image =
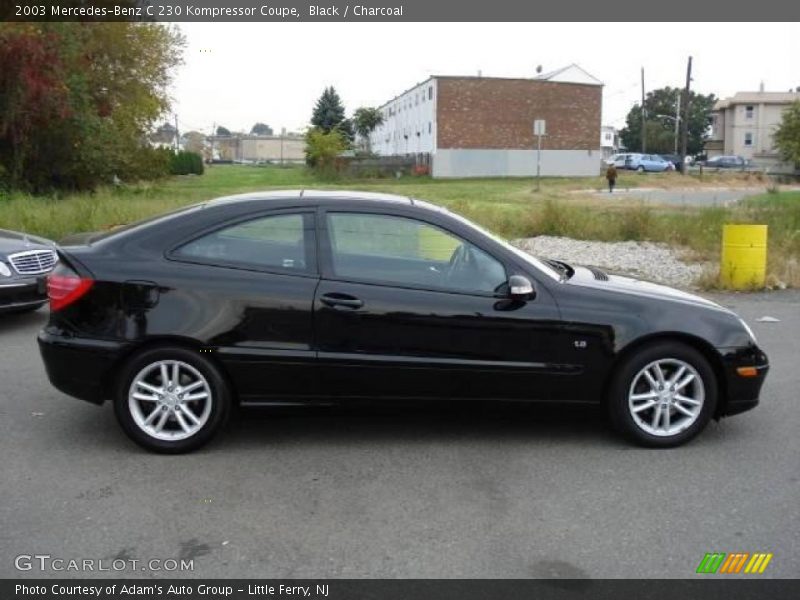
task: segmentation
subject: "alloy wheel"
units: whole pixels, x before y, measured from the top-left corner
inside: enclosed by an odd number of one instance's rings
[[[628,407],[634,423],[642,430],[654,436],[667,437],[679,434],[696,422],[702,411],[705,398],[705,385],[699,373],[689,362],[674,358],[665,358],[651,362],[639,371],[633,379],[628,394]]]
[[[212,410],[213,398],[208,381],[197,369],[184,362],[176,360],[162,360],[150,364],[144,368],[133,378],[128,395],[128,406],[134,422],[147,435],[159,440],[176,441],[187,439],[201,430],[208,420]]]

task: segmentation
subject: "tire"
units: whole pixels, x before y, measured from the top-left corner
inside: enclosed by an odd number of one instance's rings
[[[620,364],[611,381],[607,403],[611,424],[618,431],[639,445],[656,448],[676,447],[691,440],[705,428],[715,411],[718,399],[718,385],[715,373],[708,361],[702,354],[690,346],[674,341],[664,341],[655,343],[638,350]],[[672,392],[671,380],[677,390]],[[662,391],[657,388],[666,383]],[[657,376],[660,368],[661,377]]]
[[[645,172],[645,167],[640,165],[637,169],[638,172],[643,173]]]
[[[114,401],[115,414],[123,430],[135,442],[144,448],[158,453],[177,454],[194,450],[209,442],[227,419],[231,403],[228,385],[219,370],[212,362],[195,351],[180,347],[159,347],[144,351],[132,357],[123,367],[118,375]],[[163,383],[163,365],[166,369],[167,383]],[[177,367],[178,383],[172,381]]]

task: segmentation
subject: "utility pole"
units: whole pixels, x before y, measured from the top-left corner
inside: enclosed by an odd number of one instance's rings
[[[216,134],[216,124],[215,121],[212,125],[211,135],[208,137],[211,137],[211,155],[210,157],[211,161],[214,161],[216,157],[215,156],[216,142],[214,137]]]
[[[180,149],[179,142],[178,117],[177,113],[174,114],[175,130],[175,148],[176,154]]]
[[[646,123],[645,100],[645,90],[644,69],[642,66],[641,71],[641,152],[644,154],[646,151]]]
[[[688,127],[690,104],[690,91],[691,81],[692,59],[691,55],[688,59],[686,81],[683,104],[683,120],[681,124],[682,133],[681,148],[681,170],[683,174],[686,174],[687,167],[686,163],[686,159],[688,143]]]
[[[681,119],[680,111],[681,103],[681,91],[676,96],[675,128],[674,139],[674,154],[677,155],[678,153],[679,126]]]

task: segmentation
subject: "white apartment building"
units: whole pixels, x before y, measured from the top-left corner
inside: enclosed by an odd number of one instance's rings
[[[372,151],[383,156],[390,156],[427,153],[434,153],[436,142],[435,120],[436,78],[431,78],[409,89],[380,107],[384,118],[384,123],[374,131],[371,137]]]

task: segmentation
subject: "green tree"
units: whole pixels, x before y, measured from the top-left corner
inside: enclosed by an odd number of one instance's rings
[[[773,137],[775,145],[780,152],[783,159],[795,165],[795,168],[800,168],[800,101],[796,101],[784,111],[781,123],[776,130]]]
[[[174,67],[180,64],[184,39],[175,27],[152,23],[76,23],[0,23],[0,162],[5,168],[11,185],[36,191],[55,188],[91,188],[118,175],[122,180],[160,175],[152,169],[165,162],[153,156],[145,140],[154,123],[169,107],[168,89]]]
[[[371,107],[361,107],[356,110],[353,117],[353,123],[355,132],[365,140],[366,149],[368,153],[371,153],[371,141],[370,136],[375,129],[384,122],[383,114],[379,109]]]
[[[312,126],[326,133],[328,133],[335,129],[339,131],[348,142],[352,142],[354,136],[353,123],[345,117],[345,108],[338,94],[333,86],[328,86],[323,92],[316,104],[313,110],[311,121]]]
[[[218,136],[230,136],[232,135],[230,130],[229,129],[221,125],[216,128],[216,130],[215,134]]]
[[[648,152],[665,154],[673,152],[675,137],[675,116],[677,99],[680,95],[683,102],[682,92],[680,88],[665,87],[649,92],[645,98],[646,132],[646,148]],[[691,101],[688,128],[687,153],[697,154],[702,152],[704,144],[711,121],[711,112],[717,98],[712,94],[706,95],[690,92]],[[641,105],[637,103],[630,110],[626,118],[626,126],[620,132],[621,141],[628,150],[633,152],[641,150]],[[683,119],[683,109],[679,117]]]
[[[271,136],[273,135],[273,129],[269,125],[259,122],[252,126],[250,134],[254,135],[258,135]]]

